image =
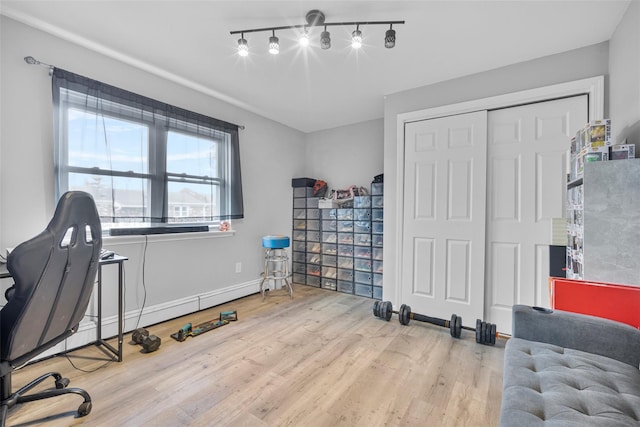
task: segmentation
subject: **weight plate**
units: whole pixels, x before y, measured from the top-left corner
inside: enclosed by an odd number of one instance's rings
[[[450,330],[450,335],[453,337],[455,337],[455,325],[457,317],[457,315],[456,314],[452,314],[451,319],[449,324]]]
[[[492,324],[491,327],[491,338],[490,343],[491,345],[495,345],[496,340],[496,336],[497,328],[495,324]]]
[[[475,331],[476,337],[476,343],[481,343],[481,320],[477,318],[476,323]]]
[[[481,322],[481,332],[480,337],[481,335],[481,344],[485,344],[486,330],[486,322],[482,321],[484,322]]]
[[[491,328],[492,324],[491,323],[487,323],[486,329],[486,333],[485,340],[484,344],[489,345],[491,345]]]
[[[404,325],[408,325],[410,321],[411,307],[407,305],[403,304],[402,304],[398,313],[399,319],[400,324]]]
[[[389,321],[391,318],[393,313],[392,312],[392,304],[390,301],[386,301],[382,303],[381,312],[381,316],[384,320]]]
[[[373,307],[373,315],[376,317],[380,317],[379,312],[379,305],[380,301],[375,301]]]
[[[460,338],[461,336],[462,325],[462,321],[461,317],[457,317],[455,323],[455,334],[456,332],[455,338]]]

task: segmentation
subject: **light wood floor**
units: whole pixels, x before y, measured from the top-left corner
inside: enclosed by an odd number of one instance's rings
[[[83,399],[73,395],[24,404],[11,411],[8,421],[9,426],[318,426],[494,426],[498,424],[501,394],[504,341],[499,339],[495,347],[476,344],[473,332],[463,331],[461,340],[452,338],[447,329],[417,322],[405,326],[399,325],[396,314],[389,323],[372,316],[373,300],[304,286],[296,286],[294,301],[276,292],[263,303],[259,295],[250,296],[227,304],[150,327],[149,332],[161,337],[162,345],[156,353],[142,354],[140,346],[129,344],[130,334],[126,335],[124,361],[105,364],[104,354],[93,345],[68,354],[78,368],[96,371],[87,373],[74,369],[65,357],[59,356],[27,366],[13,376],[14,390],[44,372],[56,370],[71,380],[70,386],[85,388],[92,396],[93,410],[87,417],[75,418],[75,410]],[[217,317],[220,310],[238,310],[238,321],[180,343],[168,337],[189,321],[195,324]]]

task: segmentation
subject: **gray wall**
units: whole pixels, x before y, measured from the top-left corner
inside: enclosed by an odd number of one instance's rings
[[[610,78],[610,115],[612,119],[612,129],[616,143],[623,143],[623,139],[627,139],[627,143],[636,145],[636,156],[640,156],[638,149],[640,149],[640,2],[632,1],[625,15],[613,35],[610,41],[609,70]]]
[[[383,173],[383,119],[379,119],[312,133],[306,135],[306,169],[310,177],[326,180],[330,189],[342,189],[353,185],[362,186],[369,189],[374,176]]]
[[[147,245],[142,237],[106,238],[105,245],[130,258],[126,265],[127,288],[126,309],[132,313],[140,309],[146,288],[146,307],[165,309],[176,301],[205,293],[221,293],[218,299],[237,297],[255,288],[262,268],[261,236],[274,233],[289,234],[291,229],[292,194],[290,189],[292,177],[305,175],[304,161],[305,155],[304,134],[213,98],[55,37],[2,16],[1,21],[1,53],[0,184],[0,248],[12,247],[39,232],[46,226],[55,208],[53,180],[52,111],[50,78],[46,68],[26,64],[22,58],[29,55],[62,68],[172,104],[217,118],[246,126],[240,133],[242,172],[245,209],[245,219],[233,221],[234,235],[226,237],[191,238],[187,235],[178,236],[150,237]],[[107,316],[115,313],[115,292],[107,292]],[[242,265],[241,273],[234,272],[237,261]],[[146,248],[145,272],[141,271]],[[114,273],[107,272],[110,280]]]
[[[384,119],[384,167],[385,181],[384,288],[383,299],[394,300],[396,293],[396,285],[393,281],[397,275],[397,268],[394,255],[397,251],[396,224],[399,219],[397,210],[398,196],[395,191],[397,184],[397,162],[403,160],[397,158],[397,145],[404,143],[397,140],[397,118],[399,114],[516,92],[601,75],[605,75],[605,88],[608,82],[609,47],[607,42],[579,49],[443,82],[389,95],[385,98]],[[608,113],[608,103],[605,95],[605,117]]]

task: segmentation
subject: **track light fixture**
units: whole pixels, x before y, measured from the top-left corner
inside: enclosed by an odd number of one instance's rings
[[[279,41],[278,37],[275,36],[275,30],[273,30],[272,35],[269,39],[269,53],[273,54],[274,55],[279,53]]]
[[[390,25],[390,29],[385,32],[384,45],[387,48],[394,48],[396,41],[396,31],[392,29],[394,24],[404,24],[406,21],[371,21],[339,22],[331,23],[325,22],[325,17],[324,13],[318,10],[311,10],[306,15],[307,24],[263,28],[232,31],[230,35],[241,34],[241,38],[238,41],[238,55],[243,56],[248,56],[248,42],[244,37],[244,33],[263,32],[273,32],[269,39],[269,52],[276,55],[280,49],[279,40],[275,33],[276,30],[292,29],[302,29],[303,31],[299,36],[299,42],[301,46],[308,46],[310,42],[309,28],[316,27],[324,27],[324,31],[320,32],[320,47],[324,50],[331,49],[331,39],[330,34],[327,30],[327,26],[354,26],[357,28],[352,33],[352,37],[351,44],[354,49],[359,49],[363,44],[362,32],[359,27],[367,25]]]
[[[248,56],[248,45],[247,40],[244,39],[244,35],[242,34],[240,39],[238,41],[238,52],[239,56],[243,57]]]

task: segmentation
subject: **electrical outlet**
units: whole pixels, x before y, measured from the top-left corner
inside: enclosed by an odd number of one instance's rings
[[[242,266],[241,262],[236,262],[235,267],[235,271],[236,273],[240,273],[242,270]]]

